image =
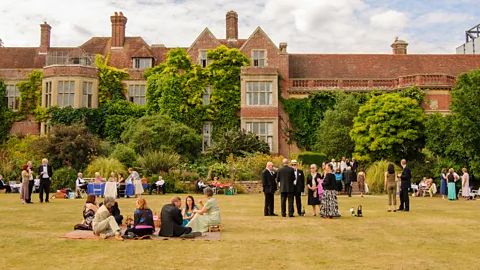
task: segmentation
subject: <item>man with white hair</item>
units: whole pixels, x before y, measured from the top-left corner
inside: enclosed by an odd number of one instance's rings
[[[262,183],[264,195],[265,196],[264,209],[264,216],[278,216],[278,215],[274,213],[274,194],[277,189],[276,176],[275,172],[273,170],[273,163],[268,161],[265,169],[261,174]]]
[[[51,182],[51,178],[53,174],[53,170],[51,165],[48,165],[48,161],[46,158],[42,159],[42,164],[38,169],[38,175],[40,176],[40,180],[39,193],[40,203],[43,203],[43,194],[45,191],[46,197],[44,202],[49,203],[49,194]]]
[[[76,186],[76,192],[77,198],[80,198],[81,196],[81,191],[82,189],[86,191],[87,191],[87,185],[88,185],[84,179],[83,180],[83,175],[80,171],[77,175]]]
[[[121,230],[118,225],[114,217],[110,214],[110,210],[115,204],[115,197],[106,196],[103,204],[97,211],[94,218],[93,223],[93,233],[100,236],[103,239],[114,236],[116,240],[124,241],[121,235]]]

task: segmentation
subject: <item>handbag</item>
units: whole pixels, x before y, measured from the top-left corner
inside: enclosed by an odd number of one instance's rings
[[[355,216],[359,217],[363,217],[362,205],[359,205],[357,209],[357,215]]]

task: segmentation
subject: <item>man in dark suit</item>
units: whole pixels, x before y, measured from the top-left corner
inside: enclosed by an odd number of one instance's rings
[[[408,192],[411,187],[411,171],[409,167],[407,166],[406,161],[405,159],[401,159],[401,164],[403,168],[402,172],[400,176],[401,180],[400,193],[400,206],[398,210],[401,211],[409,211],[409,196]]]
[[[183,219],[182,214],[180,209],[181,205],[181,197],[175,197],[171,199],[171,204],[167,204],[163,206],[161,213],[161,227],[159,232],[159,236],[172,237],[183,237],[187,238],[186,236],[191,234],[192,228],[188,227],[183,227],[182,225]]]
[[[267,162],[266,169],[262,172],[261,176],[264,195],[265,196],[264,209],[264,216],[278,216],[278,215],[274,213],[274,194],[277,189],[276,175],[273,171],[273,163],[271,162]]]
[[[49,203],[49,193],[51,182],[51,178],[53,174],[53,170],[51,166],[52,165],[48,165],[48,160],[44,158],[43,160],[42,158],[42,164],[38,169],[38,175],[40,175],[40,179],[39,192],[40,203],[43,203],[43,194],[45,191],[46,195],[45,202]]]
[[[297,169],[297,162],[296,160],[292,160],[291,162],[294,173],[295,178],[294,183],[294,195],[297,209],[297,213],[300,217],[301,216],[302,210],[302,203],[301,196],[302,194],[305,190],[305,181],[304,174],[301,170]]]
[[[352,187],[352,183],[355,177],[354,171],[352,170],[350,166],[349,165],[343,173],[342,172],[342,177],[345,187],[345,194],[346,194],[350,197],[351,197]]]
[[[3,176],[1,174],[0,176],[0,190],[6,189],[5,190],[6,193],[11,193],[11,188],[8,184],[7,186],[3,180]]]
[[[282,217],[286,217],[286,202],[288,197],[288,209],[289,217],[294,217],[293,212],[294,214],[294,208],[293,204],[295,188],[294,186],[295,176],[293,168],[288,166],[288,159],[283,159],[282,164],[284,166],[277,171],[277,179],[280,183],[281,201],[281,211]]]

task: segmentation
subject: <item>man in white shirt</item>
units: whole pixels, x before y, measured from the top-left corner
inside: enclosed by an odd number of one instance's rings
[[[44,158],[43,160],[42,158],[42,164],[38,169],[38,175],[40,175],[40,179],[39,194],[40,203],[43,203],[43,197],[44,191],[46,194],[45,202],[49,204],[49,195],[51,182],[51,178],[53,174],[53,170],[51,165],[48,165],[48,160]]]
[[[76,182],[76,190],[77,198],[80,198],[81,196],[80,192],[81,192],[82,189],[86,191],[87,191],[87,184],[85,180],[83,179],[83,175],[82,173],[78,173],[78,176]]]
[[[150,195],[152,195],[152,192],[154,188],[157,192],[157,195],[160,189],[162,190],[162,194],[165,194],[166,192],[165,185],[165,181],[164,181],[162,176],[161,175],[158,177],[158,181],[150,185]]]
[[[342,157],[342,159],[340,163],[340,169],[343,174],[343,171],[347,168],[347,164],[346,159],[345,157]]]
[[[332,158],[331,163],[333,167],[333,172],[335,172],[337,168],[338,167],[336,161],[335,163],[335,159],[333,159]]]
[[[197,190],[203,192],[203,189],[207,187],[204,183],[202,179],[199,179],[197,186]]]

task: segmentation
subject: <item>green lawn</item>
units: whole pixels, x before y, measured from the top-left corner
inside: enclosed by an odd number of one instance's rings
[[[72,200],[52,199],[50,204],[39,204],[35,193],[33,205],[22,205],[17,194],[0,194],[0,269],[137,269],[184,269],[236,268],[249,269],[311,269],[315,268],[344,269],[466,269],[479,264],[475,250],[479,248],[480,230],[479,232],[480,201],[448,201],[437,198],[411,198],[411,213],[387,213],[387,196],[340,197],[339,202],[342,219],[325,220],[311,216],[311,209],[307,208],[307,217],[284,218],[263,216],[263,195],[216,196],[220,205],[224,227],[220,241],[137,241],[71,240],[58,237],[73,230],[73,226],[81,221],[81,214],[84,200]],[[157,212],[173,195],[163,195],[144,196],[152,209]],[[122,214],[133,213],[136,199],[119,199]],[[364,218],[349,217],[349,208],[363,204]],[[279,196],[275,202],[276,212],[280,214]]]

